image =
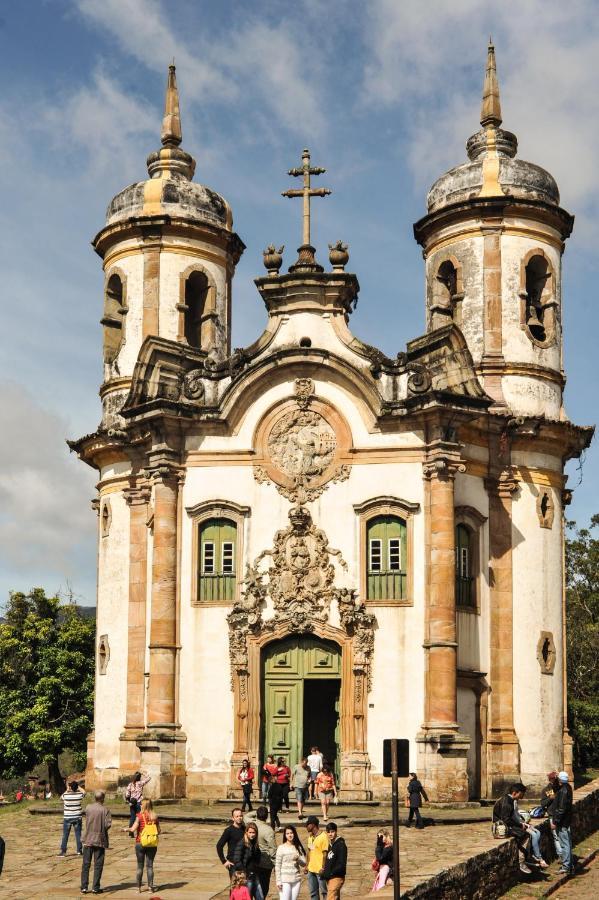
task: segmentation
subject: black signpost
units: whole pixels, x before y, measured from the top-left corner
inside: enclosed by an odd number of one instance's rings
[[[393,844],[393,900],[399,900],[400,896],[399,810],[398,777],[407,777],[409,773],[409,741],[405,739],[385,739],[383,749],[383,773],[385,777],[391,777],[392,783],[392,822]]]

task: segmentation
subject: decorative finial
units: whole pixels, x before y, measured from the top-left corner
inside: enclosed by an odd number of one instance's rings
[[[495,57],[495,49],[490,37],[489,41],[485,76],[484,83],[480,122],[483,127],[490,126],[499,127],[502,121],[500,100]]]
[[[339,272],[343,272],[345,266],[349,260],[348,245],[343,243],[340,239],[334,244],[329,244],[329,260],[333,268],[333,271]]]
[[[269,276],[277,276],[281,267],[283,259],[282,255],[284,250],[284,244],[277,251],[274,244],[270,244],[263,252],[263,259],[264,265],[268,272]]]
[[[303,177],[303,189],[291,189],[281,193],[283,197],[303,197],[303,239],[302,244],[298,249],[298,260],[289,270],[290,272],[299,271],[324,271],[315,261],[315,249],[311,244],[310,199],[315,196],[323,197],[331,194],[331,190],[326,188],[311,188],[310,175],[321,175],[327,170],[320,167],[311,167],[310,162],[310,153],[308,149],[304,149],[302,155],[302,166],[288,170],[288,174],[294,177]]]
[[[164,147],[176,147],[180,145],[182,137],[179,102],[179,97],[176,79],[176,69],[173,58],[173,62],[169,67],[165,104],[165,111],[162,124],[161,137],[161,142]]]

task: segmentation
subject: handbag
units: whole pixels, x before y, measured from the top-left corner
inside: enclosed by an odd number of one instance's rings
[[[407,794],[404,800],[404,805],[406,808],[410,808],[410,798]]]
[[[380,864],[379,860],[375,857],[371,863],[371,867],[372,871],[377,872],[378,872],[380,868]]]
[[[494,838],[501,839],[507,837],[507,827],[503,821],[496,821],[492,823],[492,835]]]

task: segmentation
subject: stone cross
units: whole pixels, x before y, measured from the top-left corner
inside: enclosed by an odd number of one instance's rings
[[[311,188],[311,176],[323,174],[326,170],[320,167],[314,167],[310,165],[310,153],[308,149],[304,149],[302,155],[302,166],[288,170],[288,174],[295,177],[303,177],[303,187],[299,189],[290,189],[281,194],[285,197],[303,197],[303,235],[302,246],[298,249],[299,256],[298,261],[290,270],[301,268],[310,268],[315,267],[314,249],[311,244],[310,199],[316,196],[323,197],[331,194],[331,190],[326,188]]]

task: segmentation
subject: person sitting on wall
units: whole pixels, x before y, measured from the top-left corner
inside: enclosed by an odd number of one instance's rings
[[[510,787],[508,792],[496,802],[493,808],[493,822],[502,822],[506,830],[506,836],[515,838],[518,846],[520,871],[526,874],[531,874],[531,870],[527,864],[527,853],[530,843],[530,836],[526,826],[518,812],[517,803],[525,794],[527,788],[521,783],[514,783]]]

